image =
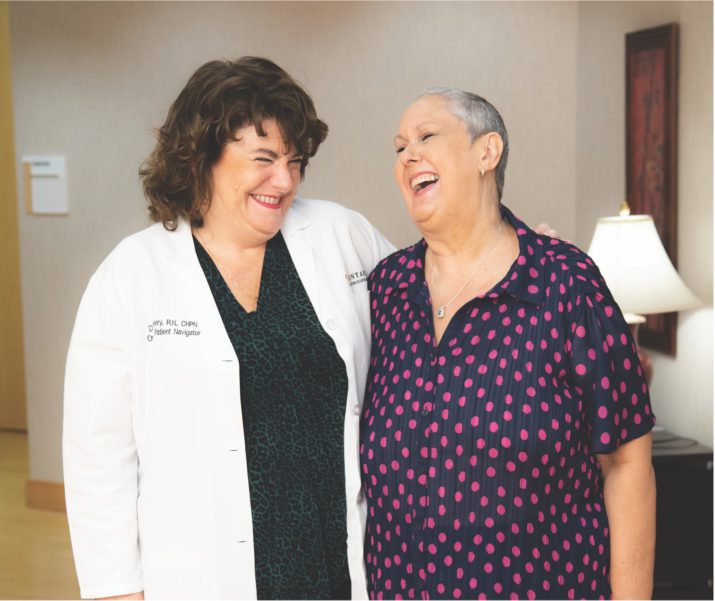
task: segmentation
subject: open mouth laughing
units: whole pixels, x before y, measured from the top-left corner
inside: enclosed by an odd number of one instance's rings
[[[439,177],[434,173],[422,173],[417,175],[410,180],[410,185],[413,192],[416,195],[426,190],[431,188],[439,181]]]

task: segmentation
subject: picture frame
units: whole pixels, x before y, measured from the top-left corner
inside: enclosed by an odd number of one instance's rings
[[[677,121],[678,99],[678,24],[673,23],[626,34],[626,199],[630,206],[632,214],[648,214],[652,216],[664,247],[673,265],[677,267]],[[640,344],[666,354],[674,356],[676,351],[677,312],[647,316],[645,323],[640,326],[639,335]]]

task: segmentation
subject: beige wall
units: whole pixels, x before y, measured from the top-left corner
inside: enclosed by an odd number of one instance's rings
[[[71,215],[63,220],[22,216],[20,220],[32,478],[61,480],[59,445],[64,357],[76,307],[88,276],[117,240],[147,223],[135,169],[152,147],[151,127],[160,124],[167,108],[193,69],[208,59],[254,54],[269,56],[301,80],[313,95],[320,114],[331,126],[331,134],[310,168],[302,194],[338,200],[364,213],[399,246],[415,240],[390,172],[393,159],[391,140],[401,108],[418,92],[429,85],[454,85],[476,91],[493,101],[502,113],[510,131],[512,147],[504,201],[530,222],[545,220],[557,225],[568,238],[586,238],[595,218],[589,201],[579,201],[587,187],[603,190],[603,184],[581,177],[586,157],[579,120],[592,118],[580,104],[589,93],[580,74],[602,50],[600,41],[584,22],[583,11],[599,12],[582,4],[554,2],[337,3],[15,3],[10,5],[17,154],[58,152],[68,156]],[[615,13],[614,22],[603,25],[616,40],[614,57],[622,56],[624,26],[617,8],[604,4],[602,10]],[[611,145],[622,153],[622,128],[611,135]],[[612,172],[624,162],[614,156]]]
[[[576,242],[587,249],[597,217],[615,213],[625,194],[625,76],[624,37],[625,33],[672,22],[679,23],[680,57],[678,164],[678,268],[685,282],[704,303],[703,308],[679,314],[676,359],[653,352],[655,374],[651,389],[654,408],[659,424],[683,436],[689,436],[711,446],[713,441],[713,342],[712,301],[713,279],[713,196],[712,176],[713,156],[713,89],[712,2],[586,2],[579,5],[578,22],[577,173],[576,216]]]

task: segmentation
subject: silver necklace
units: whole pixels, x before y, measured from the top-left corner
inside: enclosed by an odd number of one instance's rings
[[[461,287],[459,289],[446,303],[441,303],[442,299],[439,287],[436,266],[433,264],[433,276],[436,290],[440,303],[437,310],[437,317],[441,319],[444,318],[446,309],[461,293],[466,287],[476,273],[489,256],[495,247],[503,229],[503,221],[501,219],[499,229],[486,253],[482,257],[468,276]]]
[[[252,300],[257,301],[259,297],[250,294],[243,290],[232,275],[216,257],[205,240],[194,230],[194,234],[216,265],[220,273],[233,287],[235,292],[251,299]]]

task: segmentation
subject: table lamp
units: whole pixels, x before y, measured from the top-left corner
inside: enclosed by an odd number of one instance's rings
[[[624,202],[618,216],[602,218],[598,220],[588,253],[599,268],[627,323],[631,326],[637,344],[637,325],[645,321],[644,314],[657,314],[695,308],[700,302],[684,284],[666,253],[655,227],[652,217],[648,215],[630,215],[628,204]],[[650,360],[639,350],[643,363]]]

